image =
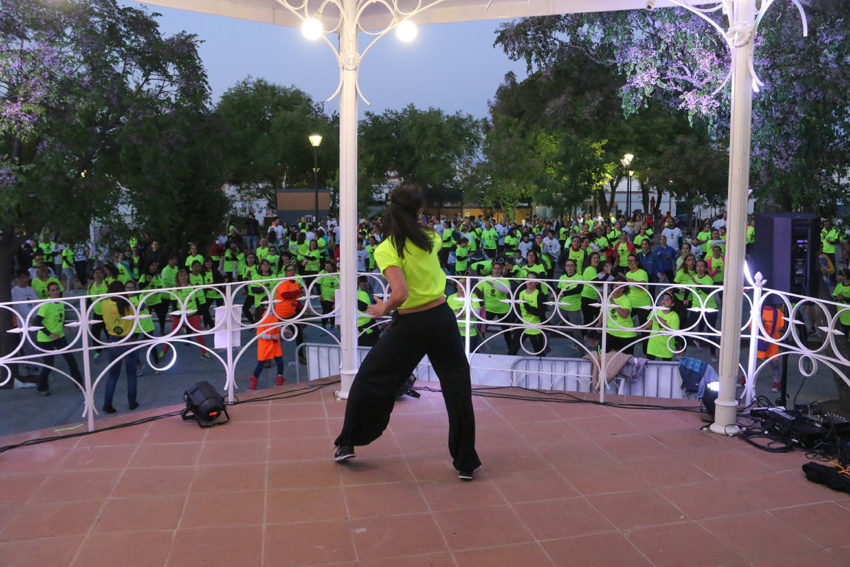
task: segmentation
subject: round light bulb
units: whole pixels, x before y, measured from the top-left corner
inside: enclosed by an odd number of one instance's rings
[[[320,20],[314,17],[305,19],[301,27],[302,35],[307,39],[312,41],[321,37],[324,32],[322,24]]]
[[[409,20],[402,20],[396,27],[396,35],[399,40],[405,43],[409,43],[416,39],[418,32],[416,24]]]

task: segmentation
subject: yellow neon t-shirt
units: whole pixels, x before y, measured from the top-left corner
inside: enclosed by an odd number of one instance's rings
[[[444,295],[447,277],[440,266],[438,255],[442,242],[438,234],[432,231],[428,231],[432,244],[432,252],[417,247],[408,240],[405,244],[403,258],[399,256],[392,238],[387,238],[376,247],[374,254],[375,260],[382,274],[388,267],[395,266],[401,269],[406,281],[408,289],[408,299],[398,308],[403,309],[416,307],[430,302]]]

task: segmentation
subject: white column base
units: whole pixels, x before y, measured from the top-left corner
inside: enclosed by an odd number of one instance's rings
[[[737,401],[727,402],[722,402],[718,400],[715,403],[715,421],[710,425],[709,430],[714,433],[729,436],[733,436],[738,434],[740,430],[736,423],[736,409],[738,405]]]
[[[350,389],[357,371],[344,370],[340,372],[341,384],[340,390],[335,391],[335,396],[337,400],[347,400]]]

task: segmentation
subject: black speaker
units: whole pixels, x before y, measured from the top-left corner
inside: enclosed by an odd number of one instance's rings
[[[820,219],[817,215],[806,213],[758,213],[755,217],[755,241],[751,251],[751,273],[761,272],[766,280],[768,288],[789,293],[810,296],[817,296],[820,274],[817,263],[820,235]]]
[[[183,420],[195,419],[200,427],[209,427],[229,422],[229,416],[222,397],[213,386],[206,381],[201,381],[187,389],[184,393],[184,399],[187,407],[180,413]],[[224,421],[220,418],[224,416]]]

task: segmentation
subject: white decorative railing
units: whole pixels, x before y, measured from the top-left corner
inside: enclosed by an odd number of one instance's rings
[[[174,289],[131,292],[118,295],[137,295],[142,304],[155,293],[171,303],[167,318],[179,321],[166,335],[142,332],[115,343],[93,335],[92,328],[96,322],[93,302],[110,296],[59,298],[66,311],[65,335],[69,345],[61,350],[46,349],[37,341],[34,320],[41,301],[0,304],[0,308],[19,316],[18,327],[5,331],[16,337],[13,348],[0,356],[0,386],[8,386],[22,364],[45,368],[44,356],[69,353],[81,360],[82,383],[78,385],[57,358],[49,371],[74,383],[84,401],[83,415],[92,431],[99,408],[94,396],[112,367],[134,352],[156,370],[169,370],[184,353],[173,347],[183,344],[208,352],[212,363],[204,377],[223,389],[231,402],[237,390],[248,386],[237,379],[237,365],[247,360],[255,361],[258,322],[250,324],[241,320],[246,287],[266,284],[260,308],[266,314],[278,304],[274,292],[281,279],[193,287],[193,296],[214,288],[222,294],[212,329],[190,328],[185,304]],[[522,321],[520,292],[525,280],[511,279],[511,293],[503,300],[510,308],[506,314],[488,322],[482,312],[482,302],[478,295],[486,278],[450,277],[450,284],[461,289],[464,299],[458,322],[466,328],[476,327],[483,338],[478,346],[468,332],[464,343],[471,362],[473,383],[597,393],[601,402],[611,393],[672,398],[682,398],[676,365],[659,360],[647,364],[640,382],[627,380],[601,381],[598,376],[609,376],[609,366],[618,362],[613,353],[600,357],[607,349],[608,319],[601,315],[577,325],[569,321],[559,307],[562,297],[557,280],[537,280],[546,291],[546,316],[539,324]],[[755,384],[774,360],[796,357],[799,373],[808,378],[827,368],[850,386],[850,360],[838,312],[849,307],[838,303],[765,289],[758,274],[752,287],[746,288],[743,296],[745,319],[740,326],[740,337],[750,339],[746,363],[738,366],[747,383],[740,398],[747,406],[755,397]],[[303,343],[303,332],[310,330],[310,344],[301,344],[296,351],[306,353],[308,379],[338,375],[340,366],[338,333],[322,325],[325,316],[339,322],[339,304],[331,313],[323,314],[319,302],[319,276],[308,282],[297,277],[302,286],[297,313],[291,318],[277,319],[284,341]],[[666,291],[685,290],[694,300],[680,329],[656,331],[638,327],[626,347],[636,347],[640,357],[650,336],[664,334],[677,356],[696,342],[719,347],[719,323],[699,295],[679,284],[641,284],[653,297],[653,304],[642,309],[648,313],[659,308],[659,299]],[[769,337],[759,316],[753,326],[750,313],[760,313],[763,305],[774,303],[784,308],[786,324],[778,338]],[[637,287],[631,283],[587,283],[595,292],[591,303],[602,315],[611,306],[611,292],[618,286]],[[529,330],[542,331],[542,352],[520,340],[518,356],[508,356],[505,334],[527,336]],[[125,352],[101,368],[95,368],[92,357],[115,345],[127,347]],[[779,353],[765,360],[755,357],[759,340],[779,345]],[[374,273],[368,274],[374,295],[389,295],[385,280]],[[167,344],[171,348],[157,364],[151,355],[153,348],[161,350]],[[135,309],[126,317],[137,323],[151,315]],[[581,335],[598,333],[598,345],[592,349]],[[818,327],[816,345],[806,333],[807,327]],[[721,287],[713,287],[707,297],[720,300]],[[375,319],[368,326],[378,328],[388,321]],[[202,346],[195,341],[202,336],[213,340]],[[427,359],[420,366],[420,373],[428,367]],[[562,353],[546,353],[552,346]],[[189,329],[185,335],[177,334],[180,328]],[[368,349],[360,348],[360,361]]]

